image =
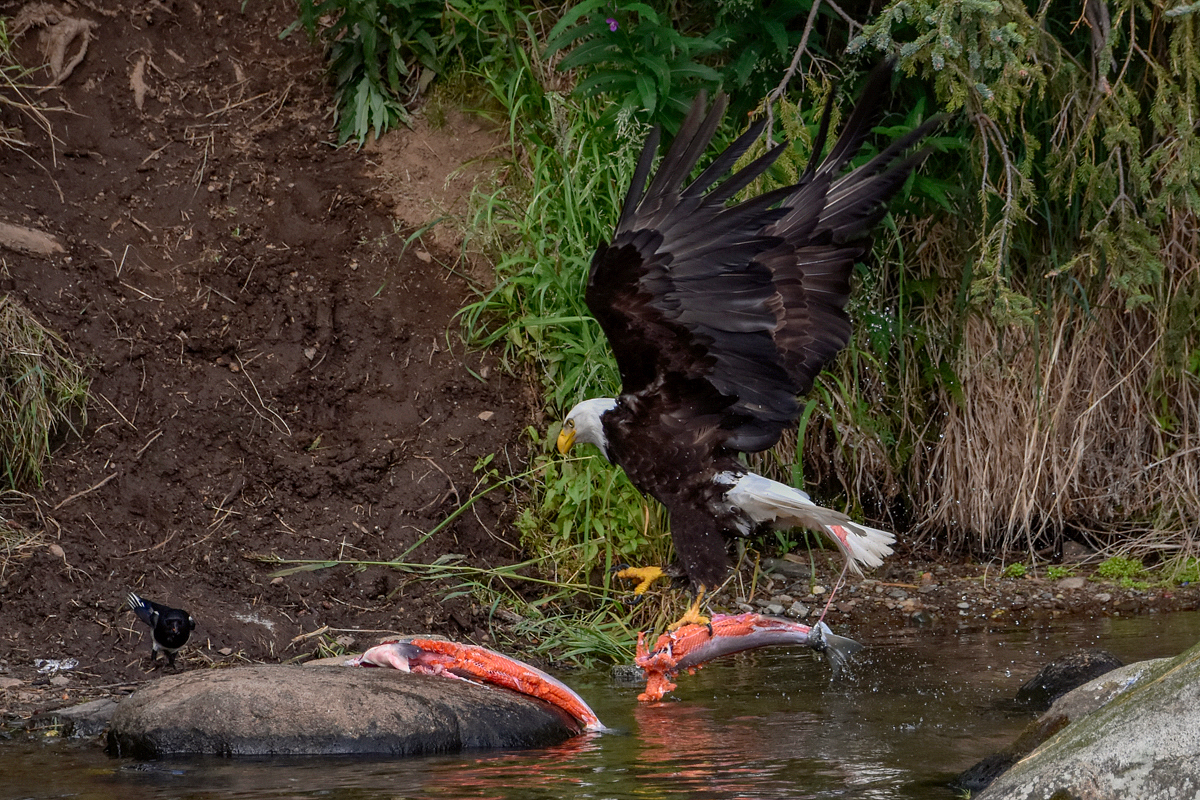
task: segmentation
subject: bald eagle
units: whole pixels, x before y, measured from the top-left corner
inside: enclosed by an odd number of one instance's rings
[[[611,242],[599,244],[592,261],[584,300],[608,338],[623,383],[620,397],[582,400],[566,416],[556,445],[563,455],[577,442],[593,444],[608,461],[622,467],[635,486],[667,507],[676,557],[697,592],[693,620],[705,589],[717,588],[729,573],[726,538],[747,536],[772,528],[806,527],[826,532],[854,571],[879,566],[895,540],[893,534],[853,522],[845,514],[814,504],[805,492],[750,472],[738,456],[771,448],[799,414],[798,396],[810,390],[817,374],[848,341],[852,330],[846,310],[853,266],[870,248],[869,234],[923,153],[905,155],[934,121],[896,140],[868,163],[847,171],[888,91],[892,70],[886,65],[873,71],[838,140],[820,164],[832,106],[827,103],[809,164],[797,183],[731,205],[729,201],[777,160],[786,143],[775,146],[734,175],[725,177],[763,131],[763,121],[752,126],[684,188],[723,115],[727,98],[719,95],[707,113],[704,95],[698,96],[647,187],[660,133],[656,128],[645,142]]]

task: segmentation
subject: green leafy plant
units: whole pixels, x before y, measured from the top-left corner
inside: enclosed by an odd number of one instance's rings
[[[1002,572],[1002,577],[1012,579],[1022,578],[1026,576],[1027,572],[1027,568],[1024,564],[1017,562],[1008,565]]]
[[[613,393],[620,384],[603,333],[583,302],[583,291],[592,249],[610,233],[634,167],[642,130],[625,137],[590,125],[603,105],[595,101],[576,102],[542,90],[530,65],[523,69],[487,71],[487,79],[510,122],[511,161],[506,165],[508,179],[493,192],[472,199],[476,209],[468,246],[479,248],[495,262],[495,285],[459,312],[468,340],[481,347],[497,346],[508,364],[534,363],[547,393],[546,401],[556,415],[589,393]]]
[[[339,141],[357,140],[361,144],[373,130],[377,136],[398,124],[409,124],[408,105],[453,64],[486,62],[516,31],[517,15],[505,0],[300,0],[298,21],[283,32],[281,38],[301,26],[312,38],[324,41],[328,49],[328,61],[338,97]]]
[[[1122,556],[1114,556],[1107,559],[1098,566],[1095,572],[1096,576],[1102,579],[1114,582],[1125,588],[1145,589],[1149,584],[1146,579],[1149,575],[1149,571],[1145,567],[1141,559],[1135,559]]]
[[[442,4],[431,0],[300,0],[298,22],[284,31],[281,37],[290,34],[295,27],[302,25],[311,38],[320,38],[326,43],[330,70],[338,97],[339,141],[353,139],[363,142],[372,130],[379,134],[400,123],[408,124],[409,118],[403,103],[422,89],[440,68],[433,35],[440,27]]]
[[[1076,571],[1073,568],[1057,565],[1047,566],[1046,575],[1049,580],[1055,581],[1074,576]]]
[[[1174,565],[1174,569],[1171,572],[1171,578],[1173,582],[1180,585],[1184,585],[1200,583],[1200,559],[1193,557],[1186,557]]]
[[[701,89],[730,93],[732,114],[741,117],[758,107],[763,97],[796,69],[800,55],[807,53],[810,58],[822,54],[823,34],[812,27],[816,6],[809,0],[720,2],[705,0],[682,7],[658,3],[586,0],[567,11],[550,32],[546,50],[548,57],[567,50],[557,68],[564,70],[578,69],[582,77],[575,91],[584,96],[609,95],[618,101],[600,120],[606,125],[636,115],[674,130],[695,93]]]
[[[642,2],[614,2],[610,0],[586,0],[566,13],[550,32],[545,52],[550,56],[570,46],[571,50],[558,65],[559,70],[584,69],[586,76],[577,85],[575,91],[586,98],[608,93],[618,98],[618,104],[604,113],[610,124],[620,116],[628,117],[644,108],[651,119],[672,122],[682,118],[692,97],[699,89],[717,87],[721,74],[700,60],[723,49],[713,36],[690,36],[679,32],[670,18]]]
[[[665,563],[669,554],[665,550],[669,538],[662,510],[642,496],[629,482],[623,471],[613,468],[597,455],[564,459],[555,454],[535,458],[541,479],[529,486],[530,501],[517,522],[524,547],[535,553],[556,552],[564,556],[555,562],[556,573],[564,580],[586,579],[592,570],[597,570],[600,580],[606,583],[609,571],[619,564],[647,560],[651,563]],[[540,450],[544,448],[536,432],[528,431]]]

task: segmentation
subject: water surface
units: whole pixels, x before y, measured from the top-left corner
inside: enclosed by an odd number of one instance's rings
[[[849,674],[831,682],[829,666],[803,651],[777,649],[732,657],[678,680],[679,688],[662,703],[648,706],[636,702],[637,689],[613,688],[604,672],[562,675],[616,732],[579,738],[554,749],[406,759],[181,759],[147,763],[110,758],[91,743],[0,741],[0,798],[70,798],[74,800],[267,799],[460,798],[519,800],[546,798],[867,798],[871,800],[951,800],[947,780],[982,757],[1008,745],[1030,719],[1006,702],[1045,662],[1079,647],[1104,647],[1127,661],[1179,654],[1200,639],[1200,611],[1179,614],[1046,623],[997,631],[901,630],[867,639]]]

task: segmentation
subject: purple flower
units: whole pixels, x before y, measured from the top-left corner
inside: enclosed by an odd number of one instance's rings
[[[617,31],[619,27],[618,22],[613,18],[607,18],[606,21],[608,24],[611,32]]]

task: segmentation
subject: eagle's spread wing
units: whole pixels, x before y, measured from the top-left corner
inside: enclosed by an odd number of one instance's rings
[[[732,176],[726,174],[762,132],[762,123],[752,126],[689,185],[683,187],[719,123],[726,104],[720,95],[706,115],[704,95],[697,98],[657,171],[646,186],[658,142],[657,130],[646,141],[611,244],[602,244],[594,255],[585,299],[607,335],[622,377],[622,395],[670,397],[679,420],[707,418],[704,427],[717,435],[713,445],[746,452],[770,448],[798,413],[797,395],[809,390],[817,373],[849,340],[850,324],[845,311],[852,265],[870,246],[866,234],[886,211],[886,203],[922,154],[896,159],[928,130],[924,126],[896,142],[868,164],[842,175],[870,128],[870,121],[887,90],[890,68],[875,71],[842,134],[825,159],[816,165],[830,115],[827,107],[812,162],[798,183],[730,206],[727,201],[774,163],[784,145],[775,147]]]

